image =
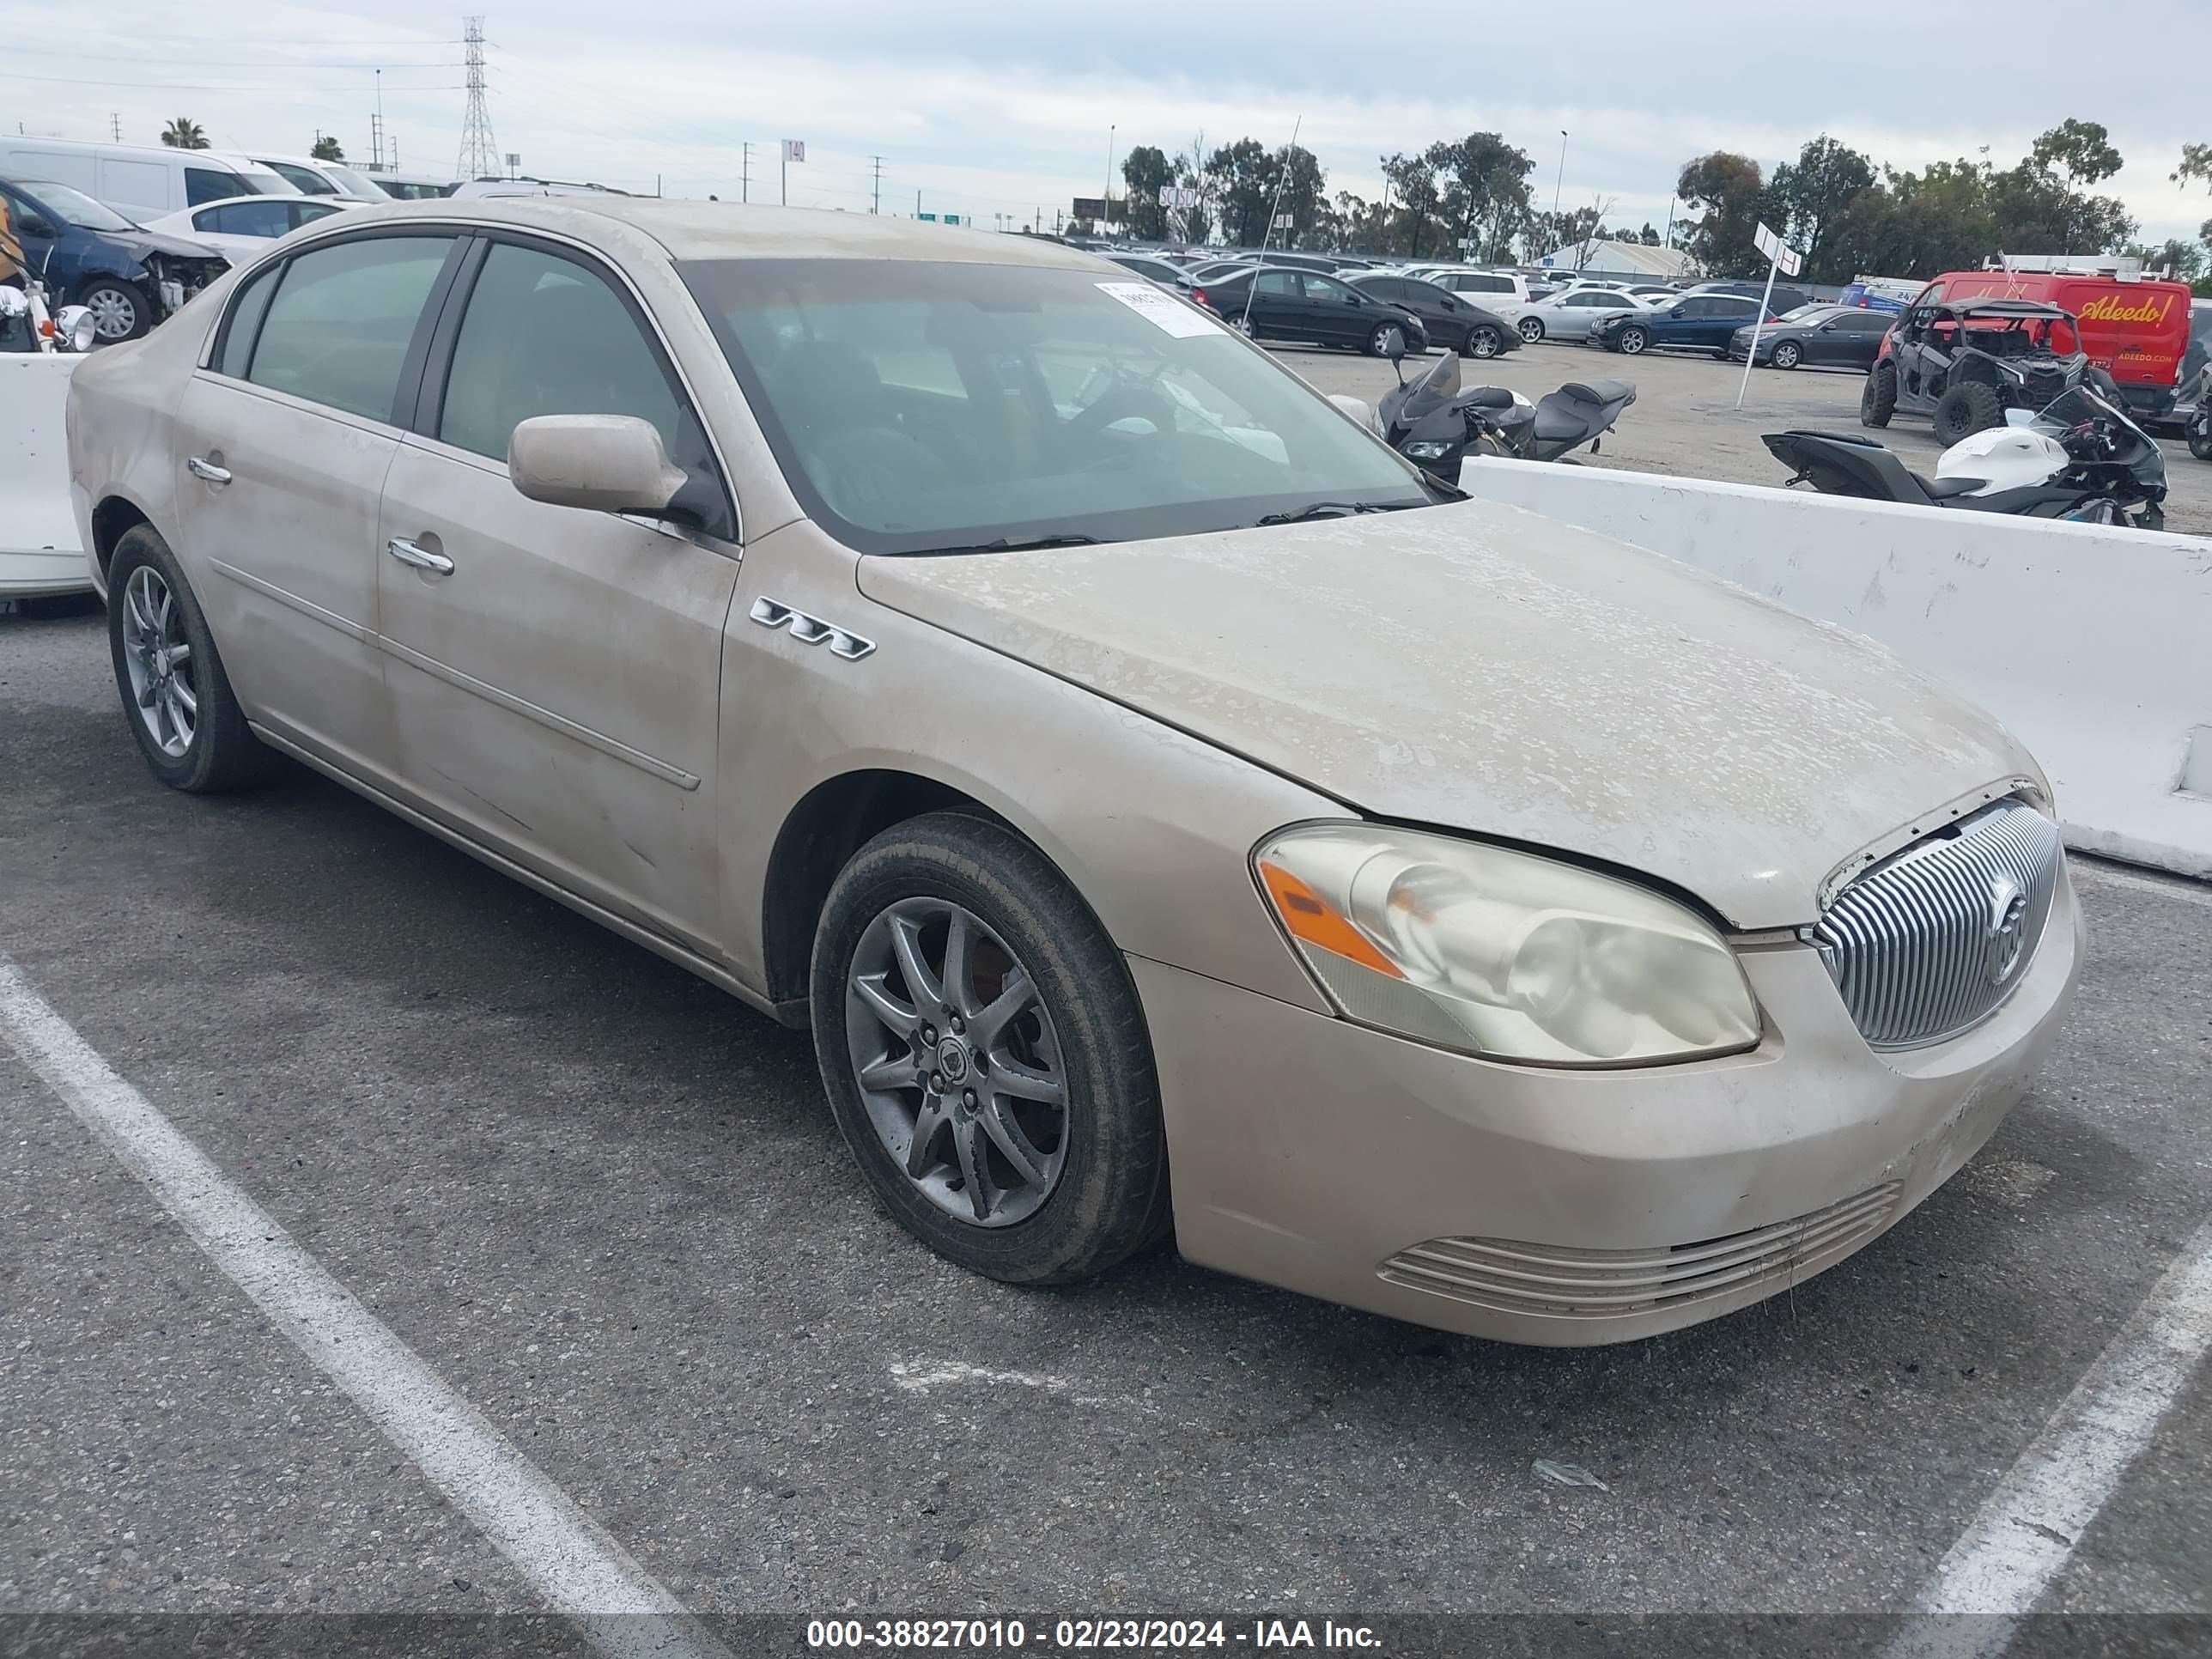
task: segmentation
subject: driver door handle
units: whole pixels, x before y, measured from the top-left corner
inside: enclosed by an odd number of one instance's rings
[[[198,456],[191,456],[187,459],[187,469],[195,477],[211,484],[221,486],[231,483],[233,475],[229,470],[213,464]]]
[[[451,574],[455,568],[453,561],[441,554],[430,551],[404,538],[394,537],[387,540],[387,552],[397,560],[410,566],[441,574]]]

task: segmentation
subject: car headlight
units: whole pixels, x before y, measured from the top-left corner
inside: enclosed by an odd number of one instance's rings
[[[1501,1060],[1568,1066],[1625,1066],[1680,1060],[1741,1050],[1758,1042],[1758,1008],[1734,952],[1717,931],[1691,910],[1650,890],[1569,864],[1482,843],[1359,822],[1288,829],[1261,844],[1253,856],[1261,887],[1304,960],[1346,1018],[1449,1049]]]
[[[1416,441],[1405,445],[1403,453],[1408,457],[1418,460],[1442,459],[1449,451],[1452,446],[1446,442],[1433,441]]]

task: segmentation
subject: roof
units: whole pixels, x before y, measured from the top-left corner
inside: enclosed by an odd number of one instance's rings
[[[1093,254],[1034,237],[969,229],[862,213],[592,193],[586,195],[457,198],[368,206],[348,220],[356,226],[366,216],[505,223],[555,230],[592,244],[612,246],[624,240],[618,225],[648,238],[677,260],[741,258],[897,258],[1096,270],[1101,261]]]
[[[2071,314],[2063,307],[2048,302],[2011,298],[1968,299],[1954,301],[1939,301],[1929,308],[1978,315],[2013,316],[2026,318],[2070,318]]]
[[[1602,240],[1593,242],[1565,245],[1549,252],[1552,270],[1572,274],[1646,276],[1671,281],[1692,275],[1697,268],[1688,255],[1678,250],[1614,240]]]

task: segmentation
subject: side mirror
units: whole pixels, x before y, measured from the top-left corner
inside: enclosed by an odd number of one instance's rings
[[[1395,331],[1392,346],[1387,356],[1395,363],[1401,361],[1407,354],[1406,331],[1401,327]]]
[[[92,313],[83,306],[68,306],[61,308],[53,319],[58,347],[63,349],[77,354],[88,353],[96,341],[96,326]]]
[[[663,515],[686,481],[686,474],[669,460],[659,433],[649,422],[635,416],[598,415],[538,416],[519,423],[511,437],[507,459],[512,484],[523,496],[550,504],[604,512]]]

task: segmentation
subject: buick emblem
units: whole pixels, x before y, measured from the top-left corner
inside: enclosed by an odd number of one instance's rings
[[[2024,951],[2027,900],[2026,893],[2010,878],[2000,877],[1991,884],[1991,924],[1985,948],[1984,963],[1990,984],[2002,985],[2019,969]]]

